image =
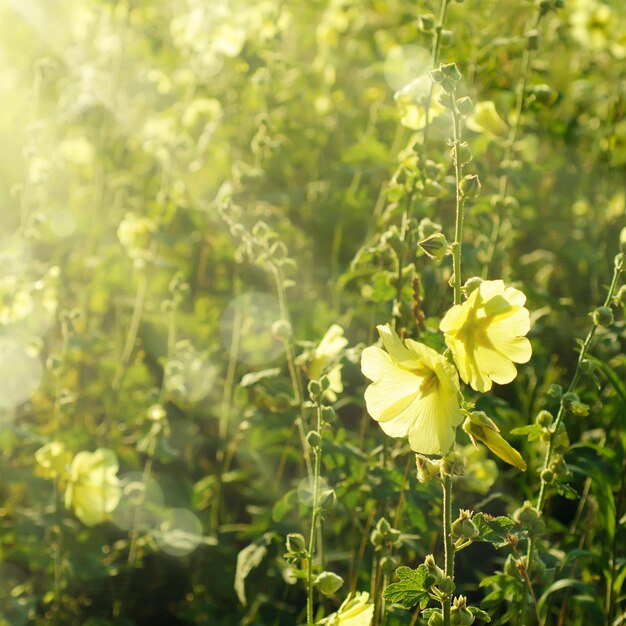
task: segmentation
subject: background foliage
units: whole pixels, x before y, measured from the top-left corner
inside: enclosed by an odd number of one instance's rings
[[[381,594],[397,564],[414,566],[438,548],[439,490],[415,481],[414,457],[403,440],[388,440],[365,412],[358,352],[373,341],[375,325],[393,319],[404,332],[436,347],[438,322],[451,303],[449,257],[435,264],[415,244],[439,225],[452,241],[454,179],[449,160],[450,120],[436,106],[424,149],[422,96],[393,97],[428,67],[439,2],[398,0],[180,0],[176,2],[135,0],[1,1],[0,6],[0,129],[0,550],[0,622],[7,624],[294,624],[304,622],[305,591],[284,556],[287,533],[308,534],[310,493],[306,477],[309,452],[301,440],[315,419],[305,391],[307,381],[340,362],[343,390],[333,403],[336,415],[323,434],[322,476],[337,502],[324,513],[321,565],[345,578],[342,591],[316,601],[319,619],[337,608],[349,590],[369,591],[376,603],[375,623],[422,623],[416,612],[382,603]],[[604,300],[624,218],[626,16],[621,1],[579,0],[546,12],[527,1],[468,0],[449,4],[439,59],[457,64],[464,77],[462,91],[475,103],[493,101],[499,118],[469,123],[466,135],[483,190],[467,211],[463,273],[511,282],[527,293],[534,357],[507,388],[497,388],[480,403],[505,432],[533,424],[539,411],[559,408],[550,385],[568,386],[575,368],[577,343],[592,326],[588,313]],[[540,572],[533,581],[539,616],[549,624],[621,624],[624,616],[625,367],[623,305],[614,303],[615,324],[598,330],[578,393],[589,410],[567,416],[558,486],[547,500]],[[51,441],[61,441],[72,454],[106,447],[116,454],[125,495],[106,522],[88,526],[63,504],[64,495],[37,465],[35,452]],[[515,440],[530,468],[524,475],[469,447],[468,474],[456,486],[454,507],[508,515],[537,494],[545,444],[534,426]],[[456,588],[489,611],[495,624],[515,623],[523,585],[515,566],[516,552],[480,543],[458,555]],[[327,359],[316,347],[333,323],[342,325],[349,343]],[[370,541],[381,517],[401,532],[400,541]],[[523,113],[516,123],[515,107],[522,92]]]

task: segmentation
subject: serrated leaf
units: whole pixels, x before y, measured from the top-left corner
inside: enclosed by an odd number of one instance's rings
[[[247,601],[245,591],[245,580],[250,573],[254,568],[258,567],[267,553],[267,546],[263,543],[256,542],[247,546],[240,551],[237,558],[234,586],[235,591],[239,600],[243,606],[247,606]],[[262,537],[261,541],[265,540]]]
[[[414,570],[405,566],[397,568],[396,573],[399,580],[395,583],[388,585],[383,594],[384,598],[390,602],[399,604],[405,608],[409,609],[419,603],[420,608],[425,608],[429,600],[428,592],[434,581],[428,572],[426,564],[422,564]]]
[[[486,516],[482,513],[478,513],[473,516],[472,520],[479,531],[479,535],[473,540],[475,541],[492,543],[495,547],[501,547],[508,544],[507,537],[514,529],[516,524],[513,520],[505,516],[494,517]]]
[[[477,619],[489,623],[491,620],[489,614],[485,611],[476,607],[469,606],[468,609],[475,619]]]

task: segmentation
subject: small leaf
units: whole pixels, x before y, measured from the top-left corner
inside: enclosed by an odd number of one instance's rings
[[[505,516],[501,516],[494,518],[481,513],[478,513],[473,516],[472,521],[479,531],[479,535],[473,540],[491,543],[497,547],[501,547],[508,544],[507,535],[513,531],[516,524],[513,520]]]
[[[428,592],[434,581],[429,574],[426,564],[422,564],[414,570],[408,567],[400,567],[395,571],[399,581],[388,585],[383,594],[384,598],[390,602],[399,604],[405,608],[409,609],[419,603],[421,608],[425,608],[429,600]]]
[[[258,567],[267,553],[267,549],[266,545],[255,542],[242,549],[237,556],[237,560],[234,587],[236,593],[239,600],[243,606],[247,605],[245,590],[245,580],[250,573],[254,568]]]
[[[515,435],[525,435],[529,442],[535,441],[541,437],[542,431],[541,427],[538,423],[535,423],[524,426],[515,428],[510,431],[510,434]]]
[[[240,384],[243,387],[247,387],[252,385],[264,379],[269,378],[273,378],[279,375],[281,371],[277,366],[276,368],[266,369],[258,372],[254,372],[246,374],[242,377]]]
[[[485,611],[476,607],[469,606],[468,609],[475,619],[481,620],[488,623],[491,621],[489,614]]]

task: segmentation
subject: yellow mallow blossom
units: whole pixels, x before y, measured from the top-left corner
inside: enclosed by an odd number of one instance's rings
[[[389,326],[377,326],[386,351],[373,345],[362,352],[362,373],[373,382],[366,390],[365,397],[368,412],[378,422],[385,433],[393,437],[408,437],[412,450],[425,454],[446,453],[454,442],[456,427],[462,422],[462,414],[459,406],[460,394],[458,375],[454,367],[442,356],[431,348],[409,339],[403,344],[397,335]]]
[[[72,508],[79,519],[88,526],[93,526],[106,520],[109,514],[115,510],[121,497],[121,490],[119,480],[117,476],[118,468],[118,462],[115,453],[109,449],[99,448],[94,453],[82,451],[75,455],[70,468],[68,483],[65,494],[65,505],[67,509]]]
[[[369,602],[369,594],[366,592],[358,592],[353,595],[349,595],[336,612],[321,620],[320,624],[327,626],[370,626],[373,618],[374,610],[374,604]]]
[[[526,298],[519,290],[505,286],[502,280],[482,281],[463,304],[453,306],[442,319],[440,327],[444,334],[446,343],[451,350],[461,378],[466,383],[478,392],[485,392],[492,388],[492,382],[499,384],[509,383],[515,378],[517,371],[513,363],[525,363],[529,361],[532,352],[530,342],[525,337],[530,328],[529,312],[524,306]]]
[[[63,443],[58,441],[53,441],[38,449],[35,453],[35,459],[37,463],[37,473],[44,478],[55,480],[58,478],[62,479],[66,477],[71,459],[71,452],[68,451]]]

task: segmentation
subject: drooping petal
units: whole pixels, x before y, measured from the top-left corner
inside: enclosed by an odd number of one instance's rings
[[[391,358],[396,362],[406,361],[411,359],[411,355],[408,349],[404,346],[396,333],[387,325],[378,325],[377,329],[385,347]]]

